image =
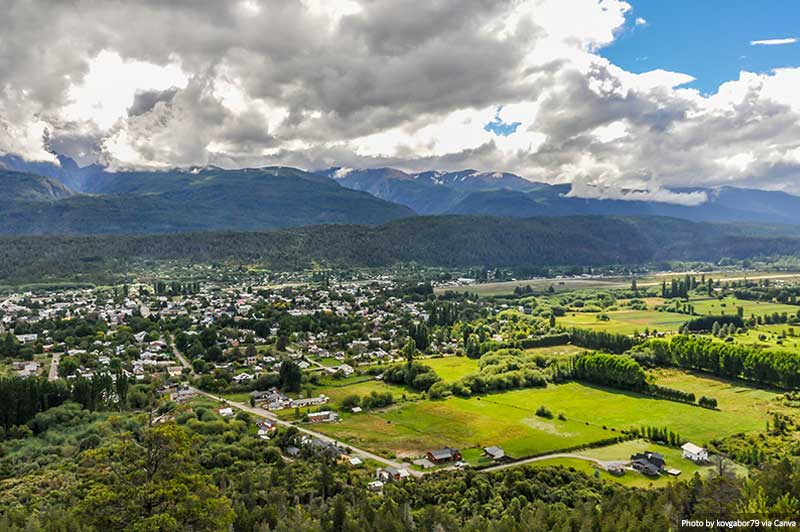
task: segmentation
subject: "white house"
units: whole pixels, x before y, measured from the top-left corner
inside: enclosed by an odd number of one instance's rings
[[[695,462],[704,462],[708,460],[708,453],[706,449],[698,446],[690,442],[686,442],[681,448],[683,452],[683,457],[687,459],[691,460]]]

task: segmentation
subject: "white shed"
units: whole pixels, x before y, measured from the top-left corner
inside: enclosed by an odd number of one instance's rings
[[[704,462],[708,460],[708,453],[706,449],[698,446],[690,442],[686,442],[681,448],[683,452],[683,457],[687,459],[691,460],[695,462]]]

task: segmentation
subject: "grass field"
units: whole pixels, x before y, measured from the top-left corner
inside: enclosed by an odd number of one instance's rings
[[[566,327],[574,327],[623,334],[632,334],[636,332],[643,332],[645,328],[661,331],[677,331],[680,326],[691,317],[682,314],[649,310],[619,310],[604,313],[611,319],[605,321],[598,319],[598,313],[578,313],[568,312],[566,316],[557,318],[557,324]]]
[[[442,358],[432,358],[421,360],[424,364],[434,369],[439,376],[446,382],[453,382],[458,380],[469,374],[478,372],[478,360],[465,357],[450,356]]]
[[[685,480],[698,473],[702,476],[710,475],[714,471],[714,467],[710,465],[698,465],[683,458],[681,450],[661,445],[653,444],[643,440],[631,440],[599,448],[582,450],[579,454],[604,461],[627,461],[631,455],[647,450],[660,453],[664,456],[667,467],[677,469],[681,471],[678,479]],[[628,471],[621,477],[614,476],[600,469],[598,477],[604,480],[616,482],[625,486],[643,488],[654,487],[663,487],[676,478],[666,475],[655,478],[650,478],[633,471]],[[537,467],[543,467],[559,465],[576,469],[594,477],[597,467],[593,463],[584,460],[567,458],[556,458],[532,463]],[[732,466],[737,475],[746,475],[746,469],[740,466]]]
[[[613,437],[621,430],[644,425],[667,427],[700,445],[716,437],[758,430],[764,427],[766,416],[761,408],[733,410],[726,408],[714,410],[575,383],[570,383],[541,389],[526,389],[466,399],[453,397],[440,401],[420,401],[396,406],[383,412],[346,417],[341,423],[319,427],[322,431],[364,447],[403,456],[419,456],[429,449],[447,445],[464,449],[479,449],[492,444],[503,447],[508,455],[518,458],[586,444]],[[564,412],[566,420],[539,418],[533,413],[542,404],[556,413]]]
[[[749,329],[742,334],[738,334],[734,336],[734,340],[738,343],[749,345],[754,345],[770,349],[780,349],[794,351],[800,350],[800,326],[781,324],[779,325],[760,325],[754,329]],[[765,337],[763,340],[759,337],[762,335]],[[795,336],[791,335],[793,329]]]
[[[524,352],[529,355],[554,356],[569,356],[587,352],[593,350],[573,345],[563,345],[559,346],[542,347],[525,349]]]
[[[722,299],[705,297],[707,298],[692,298],[689,303],[694,305],[696,314],[703,314],[720,315],[722,314],[733,315],[737,313],[737,307],[743,307],[743,313],[745,318],[752,316],[750,315],[762,316],[768,314],[772,314],[776,312],[780,314],[785,313],[791,315],[795,315],[800,310],[800,306],[779,304],[768,302],[763,302],[744,300],[733,297],[726,297]]]
[[[450,291],[475,293],[483,297],[512,295],[517,287],[531,286],[534,291],[541,292],[545,291],[551,286],[558,292],[590,288],[624,288],[630,286],[630,280],[622,278],[588,278],[562,279],[555,278],[551,279],[537,279],[484,283],[465,286],[441,288],[435,288],[434,293],[440,294]]]
[[[789,409],[773,400],[782,395],[780,391],[764,388],[754,388],[740,381],[724,379],[705,374],[666,369],[661,369],[650,372],[655,376],[657,384],[695,394],[698,398],[703,395],[717,399],[718,403],[718,409],[722,412],[732,414],[755,423],[759,419],[764,420],[773,412],[780,412]]]
[[[369,394],[374,391],[379,393],[392,392],[396,402],[402,400],[403,396],[410,400],[418,398],[419,394],[409,389],[399,386],[389,384],[372,379],[367,381],[354,383],[342,386],[327,385],[329,386],[314,387],[314,394],[323,394],[329,397],[334,406],[338,406],[341,401],[346,397],[352,395],[364,396]]]

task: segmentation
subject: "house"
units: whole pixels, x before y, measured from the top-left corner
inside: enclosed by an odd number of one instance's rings
[[[447,447],[438,450],[427,452],[427,459],[436,464],[454,461],[461,460],[461,454],[459,450]]]
[[[503,449],[499,447],[495,446],[492,446],[484,448],[484,454],[488,457],[495,461],[503,460],[505,458],[505,454]]]
[[[362,465],[363,461],[358,457],[352,457],[348,460],[350,464],[350,465],[354,467],[358,467]]]
[[[395,481],[400,481],[405,479],[409,477],[409,472],[405,469],[398,469],[391,466],[388,466],[377,470],[376,476],[379,480],[392,482]]]
[[[180,389],[170,394],[170,400],[180,403],[188,400],[196,396],[197,392],[191,389]]]
[[[704,462],[708,461],[708,453],[706,449],[698,446],[690,442],[686,442],[681,448],[683,452],[683,457],[690,460],[694,462]]]
[[[300,451],[301,450],[297,447],[293,446],[288,446],[285,450],[286,454],[292,457],[296,457],[299,455]]]
[[[338,420],[338,414],[334,412],[330,411],[321,411],[321,412],[308,413],[308,420],[310,423],[329,422]]]
[[[36,333],[32,333],[30,334],[22,334],[16,335],[17,340],[21,343],[24,344],[31,342],[36,342],[38,339],[38,334]]]
[[[233,410],[230,406],[225,408],[220,408],[218,412],[222,417],[232,417],[234,414]]]
[[[384,484],[381,480],[378,480],[368,483],[367,487],[369,491],[378,492],[382,490]]]
[[[635,454],[631,456],[631,465],[634,469],[647,476],[658,476],[665,467],[665,461],[663,457],[660,453],[648,451]]]

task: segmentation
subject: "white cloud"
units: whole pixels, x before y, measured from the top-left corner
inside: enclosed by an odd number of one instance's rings
[[[476,168],[483,171],[509,170],[539,181],[576,182],[576,192],[629,199],[644,195],[678,203],[698,201],[697,196],[670,195],[669,186],[740,184],[800,191],[800,67],[764,73],[743,72],[708,96],[686,86],[695,79],[691,74],[654,68],[644,73],[628,72],[596,54],[630,24],[631,5],[618,0],[439,0],[430,3],[411,0],[270,0],[112,3],[89,0],[47,3],[7,0],[12,3],[0,20],[0,150],[35,159],[52,159],[51,146],[102,157],[118,169],[216,164],[223,166],[294,165],[307,168],[393,166],[411,170]],[[496,116],[504,123],[520,123],[514,133],[501,137],[483,129]],[[788,38],[753,43],[776,44]]]
[[[645,18],[641,17],[637,17],[635,20],[635,25],[639,26],[643,26],[648,24],[647,20]]]
[[[778,39],[752,40],[750,43],[751,46],[756,46],[761,45],[768,46],[781,45],[794,44],[798,42],[798,38],[780,38]]]

